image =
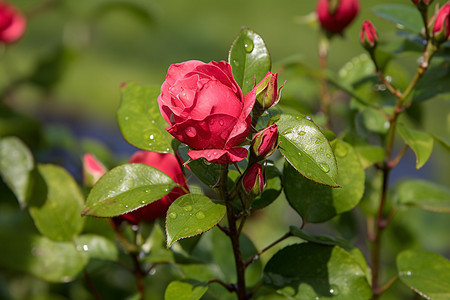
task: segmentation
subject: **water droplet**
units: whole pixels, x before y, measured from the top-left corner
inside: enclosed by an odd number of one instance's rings
[[[152,276],[156,274],[156,268],[151,268],[149,272],[147,273]]]
[[[145,193],[148,193],[149,191],[150,190],[145,190]]]
[[[315,144],[318,144],[322,143],[322,139],[321,138],[317,138],[315,142]]]
[[[89,250],[88,245],[83,245],[82,247],[84,251],[88,251]]]
[[[205,218],[205,214],[201,211],[197,212],[196,215],[197,219],[204,219]]]
[[[127,115],[126,117],[123,118],[127,121],[129,118]]]
[[[197,132],[196,134],[196,129],[194,127],[188,126],[190,127],[187,127],[185,131],[186,135],[192,138],[196,136]]]
[[[330,154],[326,154],[327,159],[328,158],[331,158],[331,155]]]
[[[300,152],[298,152],[298,156],[302,156],[302,153]]]
[[[338,296],[339,291],[336,285],[332,284],[330,287],[329,294],[330,292],[330,295],[334,296]]]
[[[326,173],[328,173],[330,170],[330,168],[328,164],[321,162],[323,163],[319,163],[320,168]]]
[[[219,120],[219,125],[222,126],[224,125],[224,121],[223,120]]]
[[[187,211],[191,211],[192,210],[192,206],[190,205],[186,205],[185,207],[184,205],[184,210]]]
[[[215,124],[215,120],[213,119],[211,119],[209,123],[211,126]]]
[[[406,275],[411,276],[412,275],[411,271],[407,271],[406,274]]]
[[[252,40],[247,40],[245,44],[244,45],[245,51],[248,53],[252,52],[254,47],[254,45]]]
[[[199,234],[203,232],[203,230],[199,228],[197,230],[196,228],[196,233]]]
[[[131,229],[136,232],[139,230],[139,226],[137,225],[133,225],[132,224]]]
[[[312,118],[309,116],[305,116],[304,118],[310,121],[312,121]]]
[[[125,208],[128,208],[128,205],[125,205]]]
[[[319,300],[319,297],[317,296],[316,295],[315,300]]]
[[[169,215],[169,217],[173,219],[177,218],[177,214],[174,212],[170,212]]]
[[[154,124],[155,124],[155,120],[152,120],[151,123]]]
[[[236,66],[239,66],[239,62],[237,60],[233,60],[233,64]]]
[[[152,134],[148,137],[152,140],[154,139],[154,135]]]
[[[300,131],[299,134],[300,135],[302,136],[306,134],[306,132],[304,131]]]

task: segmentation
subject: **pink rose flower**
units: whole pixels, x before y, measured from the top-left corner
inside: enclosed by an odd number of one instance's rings
[[[359,0],[319,0],[317,4],[316,11],[317,14],[322,27],[328,31],[332,33],[341,33],[353,20],[359,12]]]
[[[137,151],[130,159],[129,163],[140,163],[149,165],[165,173],[177,183],[188,190],[187,182],[177,157],[170,153],[159,153],[147,151]],[[132,224],[137,224],[143,221],[150,221],[159,218],[164,218],[171,203],[181,196],[185,194],[182,188],[176,186],[171,192],[162,198],[145,206],[119,217],[125,219]]]
[[[249,92],[244,98],[240,88],[232,76],[231,66],[224,61],[218,62],[213,61],[207,64],[200,61],[188,61],[170,66],[165,81],[162,85],[160,94],[158,98],[159,107],[163,117],[170,126],[166,128],[172,136],[191,147],[188,154],[192,159],[203,158],[212,163],[229,164],[246,158],[248,150],[239,146],[246,138],[250,130],[251,124],[251,118],[250,114],[255,101],[255,91]]]
[[[19,39],[23,34],[25,30],[26,25],[26,21],[25,17],[10,4],[4,1],[0,1],[0,42],[7,43],[11,43]]]

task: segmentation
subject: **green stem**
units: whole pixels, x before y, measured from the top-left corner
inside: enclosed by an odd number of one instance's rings
[[[328,38],[323,34],[319,38],[318,53],[319,51],[319,66],[322,73],[321,80],[321,91],[322,105],[321,109],[325,115],[327,119],[327,124],[324,126],[328,129],[332,129],[331,112],[330,110],[331,106],[331,96],[328,89],[328,81],[326,75],[329,44]]]
[[[239,236],[236,225],[236,220],[234,215],[234,211],[232,203],[233,199],[229,197],[227,188],[228,172],[228,165],[224,164],[225,165],[221,165],[221,173],[218,186],[220,198],[225,202],[226,207],[226,211],[229,229],[228,235],[230,238],[233,250],[234,257],[237,276],[237,287],[236,292],[239,300],[247,300],[246,286],[245,281],[245,269],[241,251],[240,247]]]

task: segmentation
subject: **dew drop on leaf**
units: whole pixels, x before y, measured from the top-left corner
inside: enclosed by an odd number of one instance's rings
[[[330,170],[330,168],[328,164],[326,163],[319,163],[320,168],[326,173],[328,173]]]
[[[169,212],[169,217],[173,219],[177,218],[177,214],[175,212],[171,212],[170,214]]]
[[[187,211],[191,211],[192,210],[192,206],[190,205],[186,205],[185,207],[184,205],[184,210]]]
[[[253,51],[254,45],[252,40],[247,40],[245,44],[244,45],[245,50],[247,53],[251,53]]]
[[[205,218],[205,214],[201,211],[197,212],[196,215],[197,219],[204,219]]]

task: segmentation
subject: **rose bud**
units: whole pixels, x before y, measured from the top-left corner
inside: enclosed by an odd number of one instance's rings
[[[283,86],[281,86],[277,91],[277,73],[272,73],[269,71],[263,79],[255,86],[253,90],[255,91],[256,100],[261,106],[265,110],[277,104],[279,100],[281,95],[280,91]]]
[[[130,159],[129,163],[137,163],[146,164],[155,168],[165,173],[177,183],[182,186],[188,191],[187,183],[180,164],[176,156],[170,153],[159,153],[147,151],[137,151]],[[130,212],[119,217],[124,219],[133,224],[137,224],[143,221],[150,221],[159,218],[164,218],[171,203],[181,196],[185,194],[185,193],[181,187],[174,187],[170,193],[158,200],[131,212]]]
[[[0,0],[0,42],[7,43],[11,43],[19,39],[23,34],[25,30],[26,26],[26,21],[25,17],[10,4],[6,2]]]
[[[257,158],[257,160],[261,160],[269,156],[273,153],[277,146],[278,134],[277,126],[278,125],[274,124],[261,130],[256,133],[252,140],[251,147],[251,155]]]
[[[378,41],[378,37],[374,27],[372,23],[369,21],[364,21],[362,25],[362,28],[360,34],[360,39],[362,46],[368,50],[368,51],[372,51],[376,46]]]
[[[224,61],[218,62],[213,61],[207,64],[199,61],[188,61],[170,66],[165,81],[162,85],[158,101],[160,110],[163,117],[170,126],[165,129],[175,138],[191,147],[187,154],[193,159],[203,158],[210,162],[220,164],[230,164],[247,158],[248,150],[242,147],[237,147],[246,139],[251,127],[251,113],[255,100],[255,92],[250,92],[244,97],[240,88],[232,76],[231,66]]]
[[[425,7],[431,4],[432,1],[433,3],[433,0],[413,0],[411,1],[419,7],[419,8],[421,7]]]
[[[260,194],[261,194],[266,184],[263,172],[262,167],[259,163],[255,163],[249,167],[243,176],[242,181],[242,185],[244,190],[246,194],[250,196],[255,197]]]
[[[322,27],[326,30],[331,33],[341,33],[353,20],[359,12],[359,0],[319,0],[317,4],[316,11],[320,23]]]
[[[82,160],[83,169],[82,167],[83,180],[84,184],[88,187],[93,187],[100,177],[107,172],[107,168],[93,155],[89,153],[85,153]]]
[[[437,15],[432,32],[433,32],[433,38],[435,42],[439,44],[444,42],[448,40],[450,35],[450,3],[447,3],[443,6],[442,6]]]

